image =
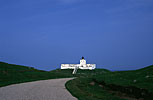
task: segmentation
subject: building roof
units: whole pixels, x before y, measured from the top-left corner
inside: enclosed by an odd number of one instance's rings
[[[83,59],[84,59],[83,55],[82,58]]]

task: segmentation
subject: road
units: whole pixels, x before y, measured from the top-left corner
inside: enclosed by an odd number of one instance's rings
[[[4,87],[1,87],[0,90],[0,100],[78,100],[74,97],[66,90],[65,85],[66,82],[72,79],[73,78],[64,78],[62,79],[54,79],[38,81],[25,83],[17,84]]]

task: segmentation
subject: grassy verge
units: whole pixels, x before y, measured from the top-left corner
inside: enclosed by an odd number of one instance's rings
[[[92,79],[88,78],[76,78],[76,79],[69,81],[66,83],[66,87],[70,92],[72,95],[76,97],[80,100],[124,100],[126,99],[122,99],[109,93],[105,90],[100,88],[98,84],[94,83],[92,83]]]
[[[80,77],[71,81],[67,82],[66,86],[68,90],[72,93],[72,95],[76,97],[80,100],[153,100],[153,76],[152,78],[153,72],[153,66],[150,66],[139,70],[131,71],[122,71],[116,72],[96,73],[92,73],[92,75],[86,75],[82,77]]]

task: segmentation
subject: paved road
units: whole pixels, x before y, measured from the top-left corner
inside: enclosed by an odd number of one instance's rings
[[[67,91],[65,87],[65,83],[69,80],[73,79],[71,78],[64,78],[62,79],[55,79],[40,81],[24,83],[20,84],[12,85],[0,88],[0,100],[78,100],[75,98]]]

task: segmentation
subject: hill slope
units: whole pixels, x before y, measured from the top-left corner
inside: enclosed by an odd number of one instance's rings
[[[105,81],[106,83],[110,84],[114,84],[128,86],[135,86],[139,88],[142,88],[147,89],[151,91],[153,91],[153,83],[152,85],[153,81],[153,65],[151,66],[149,66],[138,70],[130,71],[120,71],[114,72],[107,74],[103,75],[93,76],[93,78],[97,80],[99,82]]]
[[[74,80],[70,81],[66,84],[67,89],[75,96],[80,100],[139,100],[137,99],[146,100],[153,100],[153,65],[138,70],[130,71],[121,71],[102,73],[98,73],[90,76],[78,78]]]
[[[72,77],[71,71],[69,70],[65,71],[67,72],[59,70],[51,71],[50,72],[34,69],[33,67],[29,67],[17,65],[5,63],[4,62],[0,62],[0,87],[12,84],[26,82],[40,80],[50,79],[57,78],[63,78]]]

